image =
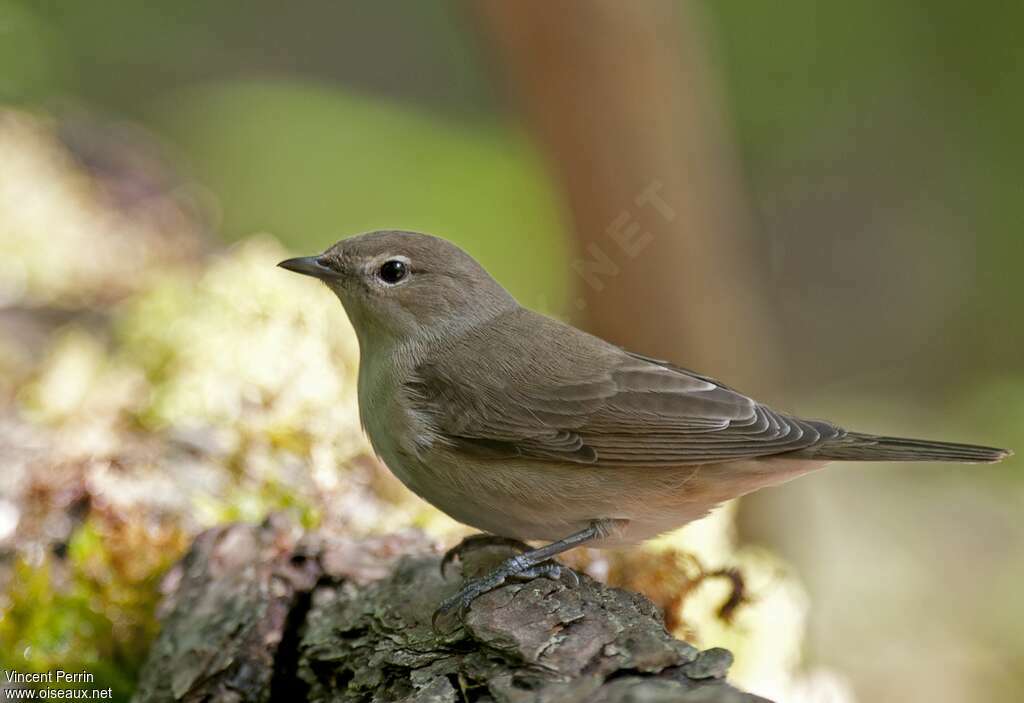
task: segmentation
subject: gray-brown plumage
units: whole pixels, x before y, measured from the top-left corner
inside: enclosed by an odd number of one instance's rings
[[[511,566],[497,582],[583,540],[600,546],[637,542],[700,517],[720,502],[799,476],[835,460],[994,462],[1009,454],[1001,449],[848,432],[829,422],[803,419],[777,412],[714,380],[665,362],[628,352],[573,327],[523,308],[475,260],[446,240],[411,232],[381,231],[342,240],[320,255],[281,262],[283,267],[320,278],[337,294],[351,319],[360,343],[359,401],[362,421],[373,445],[388,467],[412,490],[458,520],[499,536],[524,540],[562,540],[536,557]]]

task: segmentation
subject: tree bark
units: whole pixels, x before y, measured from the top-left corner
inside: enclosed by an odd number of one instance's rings
[[[401,701],[405,703],[454,703],[462,701],[521,703],[660,701],[750,703],[765,700],[739,691],[723,680],[732,656],[723,648],[700,651],[668,634],[657,609],[643,596],[607,587],[582,575],[577,586],[542,578],[506,585],[477,599],[464,615],[443,621],[436,632],[430,618],[439,601],[460,586],[456,576],[441,577],[438,554],[421,534],[409,533],[362,540],[303,535],[278,520],[260,526],[232,525],[204,532],[168,578],[162,631],[151,650],[134,700],[147,702],[248,701]],[[480,549],[460,564],[465,573],[478,573],[506,554]]]

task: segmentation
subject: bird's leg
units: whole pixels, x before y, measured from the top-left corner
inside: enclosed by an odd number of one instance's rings
[[[517,539],[488,534],[474,534],[466,537],[445,553],[441,561],[440,566],[442,577],[446,576],[447,567],[456,559],[462,560],[463,555],[475,549],[498,546],[505,547],[521,552],[526,552],[530,550],[531,546]]]
[[[613,521],[609,520],[593,521],[589,526],[558,541],[519,554],[508,559],[497,568],[485,576],[467,581],[459,592],[444,600],[433,616],[432,621],[436,628],[438,618],[456,609],[462,610],[468,607],[477,597],[502,585],[509,579],[518,575],[549,575],[555,571],[543,563],[555,556],[587,542],[607,536],[612,529]]]

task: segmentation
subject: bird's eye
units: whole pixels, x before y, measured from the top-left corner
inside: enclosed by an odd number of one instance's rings
[[[409,268],[407,263],[398,259],[392,259],[383,263],[378,271],[378,276],[380,280],[389,285],[393,285],[399,283],[407,277],[409,272]]]

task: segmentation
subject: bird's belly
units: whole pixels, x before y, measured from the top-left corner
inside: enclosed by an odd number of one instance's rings
[[[382,457],[394,474],[413,492],[458,521],[484,531],[523,540],[557,540],[583,528],[593,520],[612,519],[620,521],[621,529],[595,546],[612,547],[638,543],[701,518],[719,503],[767,485],[775,484],[819,467],[822,463],[801,462],[783,466],[761,461],[703,466],[686,466],[659,468],[601,467],[501,461],[468,461],[444,451],[434,451],[415,461],[397,454]]]

